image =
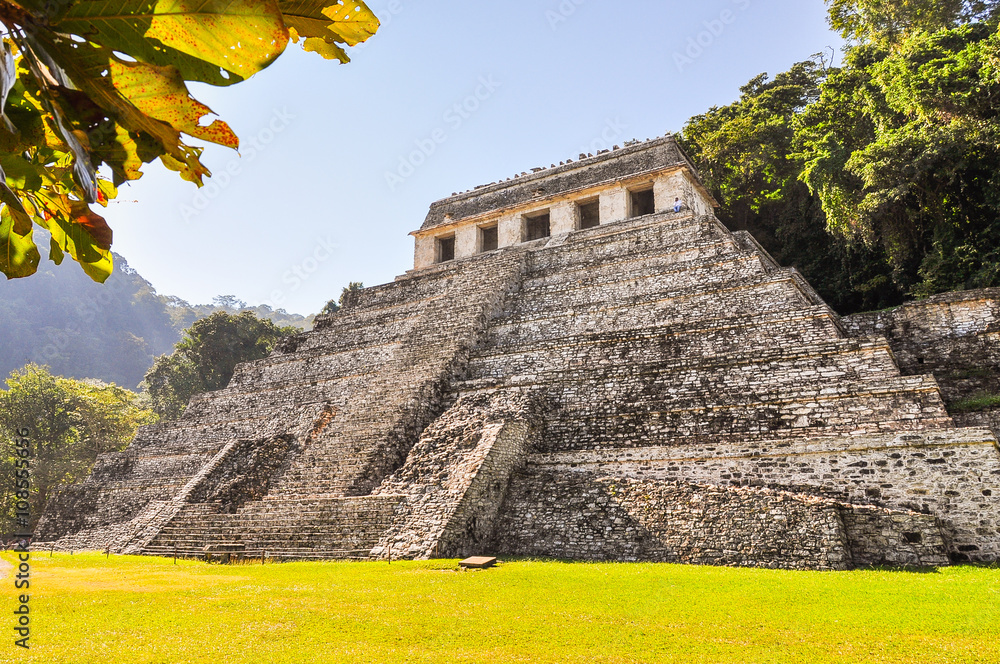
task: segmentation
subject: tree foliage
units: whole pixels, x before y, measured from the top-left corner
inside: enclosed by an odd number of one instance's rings
[[[892,50],[870,44],[851,49],[844,67],[832,73],[823,86],[822,98],[798,118],[798,157],[803,165],[802,180],[819,196],[831,230],[845,237],[883,246],[893,269],[893,279],[907,292],[919,296],[947,290],[992,286],[1000,282],[1000,77],[1000,40],[995,27],[982,23],[909,36]]]
[[[156,421],[156,415],[145,406],[139,395],[114,385],[95,381],[80,381],[53,376],[46,367],[31,364],[11,373],[6,381],[7,389],[0,392],[0,440],[3,444],[0,461],[4,477],[12,477],[14,454],[13,440],[18,429],[28,428],[32,443],[31,474],[32,492],[30,496],[32,527],[41,515],[52,489],[60,484],[81,480],[88,474],[99,454],[124,449],[134,436],[138,427]],[[12,532],[15,497],[12,482],[5,482],[0,488],[0,532]]]
[[[159,357],[145,377],[144,387],[150,396],[153,410],[165,420],[172,420],[180,417],[192,396],[205,392],[221,389],[227,385],[239,363],[261,359],[267,356],[281,338],[300,331],[293,327],[279,327],[268,320],[261,320],[248,311],[234,315],[219,312],[197,321],[186,331],[183,339],[176,344],[173,354]]]
[[[995,17],[1000,9],[1000,1],[996,0],[828,0],[830,25],[846,38],[859,43],[876,43],[895,44],[916,33],[928,33],[978,21],[988,21]]]
[[[797,117],[817,101],[827,73],[816,59],[798,63],[772,80],[761,74],[742,87],[740,99],[727,106],[714,108],[687,121],[680,140],[699,166],[703,176],[721,205],[717,215],[733,230],[748,230],[781,264],[796,266],[828,302],[840,311],[874,308],[900,303],[902,295],[891,287],[890,271],[876,251],[848,243],[828,232],[820,199],[800,179],[801,165],[789,157],[794,152]]]
[[[363,42],[377,30],[378,20],[361,0],[0,0],[0,20],[5,30],[0,58],[0,158],[0,269],[9,279],[34,274],[41,257],[33,239],[33,223],[50,232],[49,258],[58,265],[68,253],[94,280],[103,281],[110,274],[112,233],[104,219],[89,207],[93,204],[106,205],[120,183],[140,178],[142,165],[156,160],[198,186],[209,172],[200,160],[202,148],[187,144],[185,136],[237,149],[239,140],[223,120],[203,121],[212,111],[189,94],[188,80],[224,87],[246,79],[271,64],[291,42],[302,42],[304,49],[347,63],[345,48]],[[97,175],[102,164],[110,170],[111,181]]]
[[[720,217],[733,229],[749,229],[780,262],[798,267],[828,301],[843,312],[891,306],[910,296],[920,297],[943,291],[1000,285],[1000,37],[997,32],[997,3],[923,2],[882,3],[875,0],[832,0],[831,23],[856,39],[839,68],[820,67],[814,62],[800,63],[771,80],[762,75],[749,82],[736,102],[691,119],[684,128],[683,141],[722,206]]]
[[[322,315],[326,315],[336,313],[344,304],[349,293],[363,289],[364,287],[362,282],[351,282],[343,288],[338,300],[330,300],[325,304],[320,313]]]

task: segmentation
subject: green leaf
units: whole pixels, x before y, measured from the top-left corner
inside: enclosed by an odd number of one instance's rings
[[[61,248],[53,236],[50,236],[49,258],[54,264],[59,265],[61,264],[64,258],[64,254]]]
[[[200,150],[183,144],[180,139],[180,132],[169,124],[151,117],[141,111],[112,84],[110,78],[102,75],[111,69],[111,54],[106,50],[87,43],[78,43],[62,39],[55,35],[42,34],[37,40],[70,76],[76,85],[129,132],[142,132],[149,135],[156,143],[155,149],[160,150],[143,161],[149,161],[158,157],[168,156],[173,159],[173,163],[185,178],[200,183],[202,176],[210,173],[199,161]]]
[[[23,0],[2,3],[7,30],[0,53],[0,117],[10,131],[0,131],[0,166],[8,169],[0,178],[0,205],[5,205],[12,232],[23,237],[34,221],[51,231],[50,258],[58,264],[68,252],[95,279],[102,282],[111,272],[111,232],[103,218],[90,211],[89,204],[105,204],[117,193],[116,184],[140,178],[142,165],[156,160],[198,186],[209,172],[200,159],[203,148],[185,144],[184,135],[237,149],[239,140],[224,121],[202,122],[212,111],[190,95],[186,80],[229,86],[266,68],[286,48],[290,38],[305,39],[305,49],[347,62],[342,45],[354,45],[370,37],[379,21],[363,2],[350,0],[266,0]],[[100,180],[96,170],[103,164],[111,169],[114,183]]]
[[[65,142],[73,156],[73,173],[77,182],[89,203],[95,202],[97,197],[97,175],[90,158],[89,151],[85,150],[80,141],[71,129],[67,127],[62,118],[60,113],[57,109],[52,116],[58,131],[60,135]]]
[[[41,224],[51,233],[51,244],[58,248],[61,262],[61,252],[67,253],[80,264],[86,274],[96,281],[103,283],[113,271],[113,259],[110,251],[111,241],[111,231],[103,218],[90,211],[86,205],[78,202],[70,202],[70,215],[58,214]],[[50,259],[54,255],[50,245]]]
[[[296,42],[303,36],[305,50],[318,53],[328,59],[337,59],[345,63],[350,61],[344,49],[336,44],[355,45],[366,40],[373,35],[379,26],[379,20],[364,3],[351,0],[344,0],[339,4],[330,5],[330,0],[279,0],[279,6],[286,25],[292,33],[292,40]]]
[[[30,236],[32,225],[32,220],[25,209],[20,199],[14,191],[7,185],[5,172],[0,168],[0,200],[4,205],[4,210],[11,219],[11,232],[21,236]]]
[[[152,64],[177,66],[184,78],[223,85],[233,82],[220,74],[220,68],[239,79],[244,79],[265,68],[282,52],[289,39],[275,0],[88,0],[80,0],[53,26],[60,30],[85,36],[92,41]]]
[[[142,112],[153,118],[167,123],[174,128],[197,138],[236,149],[240,142],[226,123],[216,119],[209,127],[198,124],[202,117],[213,111],[190,96],[186,86],[178,71],[172,67],[160,67],[138,62],[134,63],[122,62],[113,59],[110,63],[110,77],[115,87]]]
[[[355,45],[366,40],[374,34],[379,26],[379,21],[373,12],[362,2],[354,0],[341,0],[322,9],[322,13],[331,19],[331,24],[327,27],[338,36],[338,40],[351,46]]]
[[[25,277],[35,273],[40,259],[40,255],[33,241],[33,229],[30,222],[26,233],[20,233],[15,230],[16,224],[9,205],[5,205],[0,212],[0,272],[6,275],[8,279]]]
[[[5,153],[0,153],[0,170],[5,176],[7,184],[14,189],[25,190],[34,190],[40,188],[43,184],[44,167],[38,166],[15,154]]]
[[[92,148],[95,160],[101,160],[111,168],[116,184],[139,179],[142,175],[140,169],[143,163],[138,142],[126,129],[115,123],[114,128],[114,137],[96,142],[92,138]]]

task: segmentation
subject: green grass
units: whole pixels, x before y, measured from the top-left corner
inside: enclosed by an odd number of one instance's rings
[[[992,393],[979,393],[971,397],[953,402],[948,410],[955,413],[976,412],[1000,406],[1000,394],[993,394]]]
[[[824,573],[694,567],[654,564],[591,564],[529,561],[507,563],[487,571],[457,571],[455,561],[403,563],[299,563],[227,566],[153,558],[39,553],[32,555],[31,651],[14,648],[9,628],[15,595],[10,575],[0,581],[3,611],[0,662],[171,664],[194,662],[230,663],[543,662],[801,662],[810,664],[828,662],[1000,662],[1000,568],[946,567],[937,572],[867,571]]]

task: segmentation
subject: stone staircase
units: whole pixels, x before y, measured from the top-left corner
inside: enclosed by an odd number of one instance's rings
[[[1000,522],[987,501],[1000,472],[991,436],[954,428],[933,376],[901,374],[886,338],[847,336],[841,321],[794,270],[782,269],[749,235],[729,232],[713,217],[683,213],[654,214],[438,265],[354,294],[341,312],[318,318],[313,331],[290,338],[269,358],[239,366],[227,389],[194,398],[181,422],[142,431],[127,454],[104,457],[87,483],[69,488],[42,526],[48,539],[117,541],[123,550],[162,555],[200,556],[207,545],[240,544],[250,554],[285,559],[359,559],[389,556],[465,555],[473,545],[513,554],[541,555],[530,541],[563,542],[557,524],[538,520],[561,511],[559,491],[568,487],[587,495],[587,514],[612,514],[617,476],[696,503],[704,485],[724,505],[725,487],[740,487],[739,504],[787,508],[803,519],[827,519],[809,547],[829,536],[861,539],[841,541],[829,567],[879,559],[871,547],[880,537],[903,538],[894,518],[935,544],[905,554],[915,560],[939,560],[942,547],[976,561],[1000,556]],[[248,451],[282,435],[289,440],[284,457],[265,473],[243,458]],[[209,491],[215,485],[244,487],[252,476],[267,489],[221,500]],[[623,512],[608,522],[628,521],[632,533],[660,531],[646,518]],[[85,518],[70,515],[73,502],[95,505]],[[627,552],[660,551],[664,560],[675,554],[632,542]],[[598,558],[618,555],[611,549],[577,548]],[[943,474],[942,464],[959,464],[970,473]],[[625,507],[639,509],[641,490]],[[583,538],[592,524],[578,523]]]
[[[233,514],[220,513],[218,504],[188,504],[142,549],[143,554],[200,557],[208,545],[221,542],[243,544],[247,556],[286,560],[299,559],[366,559],[382,533],[390,524],[400,497],[328,498],[269,500],[252,503]]]
[[[319,320],[315,331],[294,338],[268,359],[241,365],[227,388],[192,402],[190,414],[198,419],[222,416],[241,423],[288,392],[295,402],[323,404],[329,416],[307,436],[297,434],[301,443],[272,477],[267,495],[231,509],[217,502],[188,503],[189,490],[178,495],[173,504],[174,516],[157,518],[158,532],[140,547],[144,554],[199,556],[211,543],[241,544],[247,551],[276,558],[365,559],[391,522],[402,496],[368,496],[388,474],[400,467],[422,430],[447,406],[441,399],[448,381],[462,372],[469,352],[508,293],[518,287],[524,256],[508,253],[484,265],[453,268],[413,279],[402,285],[367,289],[339,313]],[[193,482],[216,468],[209,462]],[[361,340],[343,341],[361,329]],[[455,291],[472,296],[454,297]]]

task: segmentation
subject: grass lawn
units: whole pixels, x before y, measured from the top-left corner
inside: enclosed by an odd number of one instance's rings
[[[444,662],[799,662],[811,664],[825,662],[1000,662],[1000,568],[948,567],[933,573],[873,571],[815,573],[641,564],[593,564],[527,561],[506,563],[487,571],[457,571],[455,561],[376,563],[298,563],[226,566],[156,558],[38,553],[31,559],[31,649],[14,647],[12,612],[16,596],[9,568],[0,583],[3,623],[0,662],[170,664],[193,662],[330,663]]]

